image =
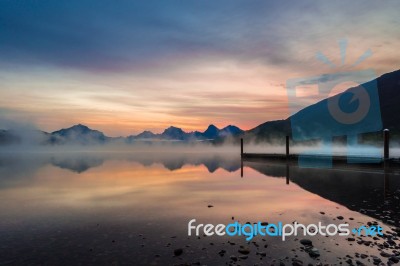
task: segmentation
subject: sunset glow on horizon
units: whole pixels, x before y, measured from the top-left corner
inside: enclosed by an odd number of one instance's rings
[[[379,75],[399,69],[400,21],[397,15],[400,3],[394,2],[386,4],[368,0],[361,6],[354,3],[320,3],[312,1],[276,3],[236,1],[187,1],[174,5],[167,2],[97,1],[80,3],[65,1],[43,1],[37,2],[1,1],[0,6],[0,21],[8,21],[0,26],[0,129],[7,129],[16,123],[31,124],[42,130],[50,132],[81,123],[112,136],[126,136],[148,130],[159,133],[169,126],[179,127],[186,131],[204,131],[210,123],[222,128],[228,125],[234,125],[247,130],[267,121],[288,118],[289,113],[285,82],[290,78],[314,76],[338,71],[317,60],[314,55],[320,51],[339,64],[341,59],[337,40],[347,38],[348,47],[345,70],[353,70],[371,68]],[[369,48],[374,54],[355,68],[350,66]]]

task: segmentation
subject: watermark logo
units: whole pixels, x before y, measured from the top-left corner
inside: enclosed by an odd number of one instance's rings
[[[243,236],[247,241],[251,241],[254,237],[259,236],[280,237],[284,242],[288,237],[301,235],[306,236],[314,236],[318,235],[325,236],[348,236],[352,233],[359,236],[361,235],[370,236],[383,235],[383,229],[380,225],[365,226],[361,226],[357,228],[349,229],[350,225],[346,223],[337,224],[324,224],[321,222],[306,225],[295,222],[292,224],[285,224],[281,222],[268,224],[264,222],[259,222],[252,224],[248,223],[242,224],[238,222],[234,222],[227,225],[223,224],[219,224],[215,225],[211,224],[201,224],[203,223],[196,224],[196,219],[193,219],[188,222],[188,236],[198,236],[202,235],[211,236],[215,235],[220,236]]]
[[[357,154],[358,134],[380,131],[382,126],[379,97],[375,73],[373,69],[339,72],[317,76],[289,79],[287,83],[287,89],[291,119],[292,138],[296,141],[321,140],[321,144],[318,149],[307,151],[299,155],[299,166],[304,167],[332,167],[332,138],[336,136],[347,136],[347,155]],[[341,54],[341,64],[345,65],[347,41],[343,40],[339,42]],[[316,58],[332,68],[336,68],[335,64],[328,59],[323,53],[318,52]],[[362,157],[348,156],[348,163],[355,163],[372,162]],[[356,66],[372,55],[371,50],[367,50],[352,66]],[[378,160],[381,155],[380,149],[370,149],[369,153]],[[335,95],[334,92],[344,85],[348,90]],[[306,90],[317,87],[316,94],[309,95]],[[300,88],[306,91],[306,96],[298,94]],[[323,99],[316,103],[312,101],[316,99]],[[317,157],[310,155],[322,155]]]

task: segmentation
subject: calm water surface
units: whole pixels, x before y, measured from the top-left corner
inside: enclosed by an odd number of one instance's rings
[[[344,264],[361,262],[367,265],[378,264],[378,258],[385,264],[390,260],[395,261],[400,242],[397,237],[400,178],[395,171],[385,175],[381,170],[365,171],[302,169],[294,165],[253,162],[244,162],[242,178],[240,157],[223,154],[182,153],[178,154],[148,153],[139,154],[121,153],[60,153],[22,154],[2,154],[0,161],[0,265],[172,265],[176,264],[223,265],[231,263],[241,265],[265,265],[278,264],[292,265],[294,260],[308,264]],[[278,237],[256,237],[249,243],[242,237],[187,237],[187,222],[194,218],[199,223],[227,224],[236,221],[253,223],[258,221],[291,223],[295,221],[302,223],[348,223],[354,227],[376,221],[384,227],[386,236],[374,239],[367,236],[350,242],[344,237],[308,237],[321,254],[318,258],[313,258],[305,251],[299,240],[305,237],[290,237],[284,242]],[[251,251],[247,258],[237,252],[241,245]],[[183,248],[183,255],[174,256],[174,249]],[[222,250],[227,251],[222,256],[218,253]],[[342,221],[337,216],[345,217]]]

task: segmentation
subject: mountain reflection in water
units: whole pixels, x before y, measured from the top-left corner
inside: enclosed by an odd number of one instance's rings
[[[264,162],[242,162],[238,156],[225,153],[144,153],[140,154],[124,153],[81,153],[6,154],[0,157],[0,236],[3,241],[0,247],[0,264],[122,264],[155,265],[195,263],[208,264],[223,264],[231,262],[234,255],[242,264],[269,263],[279,263],[292,264],[294,259],[313,263],[331,263],[344,262],[349,259],[348,255],[370,265],[376,255],[385,263],[389,258],[381,255],[382,249],[394,256],[399,243],[395,236],[398,225],[400,181],[396,171],[385,174],[383,170],[367,171],[363,169],[304,169],[292,164]],[[342,237],[328,237],[316,236],[311,239],[322,255],[313,259],[303,250],[298,238],[293,237],[284,242],[277,238],[254,238],[250,244],[241,237],[187,237],[187,222],[194,218],[200,223],[229,223],[233,221],[248,222],[266,221],[291,223],[295,220],[306,224],[320,221],[338,223],[338,215],[345,217],[343,221],[355,226],[376,221],[382,224],[388,232],[387,236],[368,245],[348,241]],[[247,259],[236,253],[240,245],[249,246],[251,252]],[[176,257],[172,252],[177,248],[183,248],[183,255]],[[395,245],[383,246],[389,236]],[[364,253],[369,255],[362,259],[356,256]],[[225,256],[218,255],[221,250],[227,251]]]

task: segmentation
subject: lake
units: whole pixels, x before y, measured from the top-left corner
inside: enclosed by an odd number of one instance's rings
[[[243,162],[243,178],[241,174],[241,161],[238,154],[223,152],[208,153],[184,152],[175,153],[157,152],[144,152],[137,154],[130,152],[38,152],[2,153],[0,160],[0,265],[176,265],[224,265],[228,263],[242,265],[268,265],[347,264],[360,262],[366,265],[394,262],[399,258],[400,242],[399,238],[400,178],[397,171],[385,172],[379,169],[307,169],[275,162]],[[305,224],[322,222],[328,224],[349,223],[351,228],[369,224],[378,224],[384,228],[384,236],[366,237],[350,236],[355,242],[343,236],[289,236],[284,242],[280,237],[256,236],[249,242],[242,236],[188,236],[188,222],[196,218],[196,224],[228,224],[237,221],[244,224],[261,222],[290,224],[296,221]],[[300,240],[308,238],[318,251],[319,256],[312,256]],[[237,251],[246,249],[246,254]]]

